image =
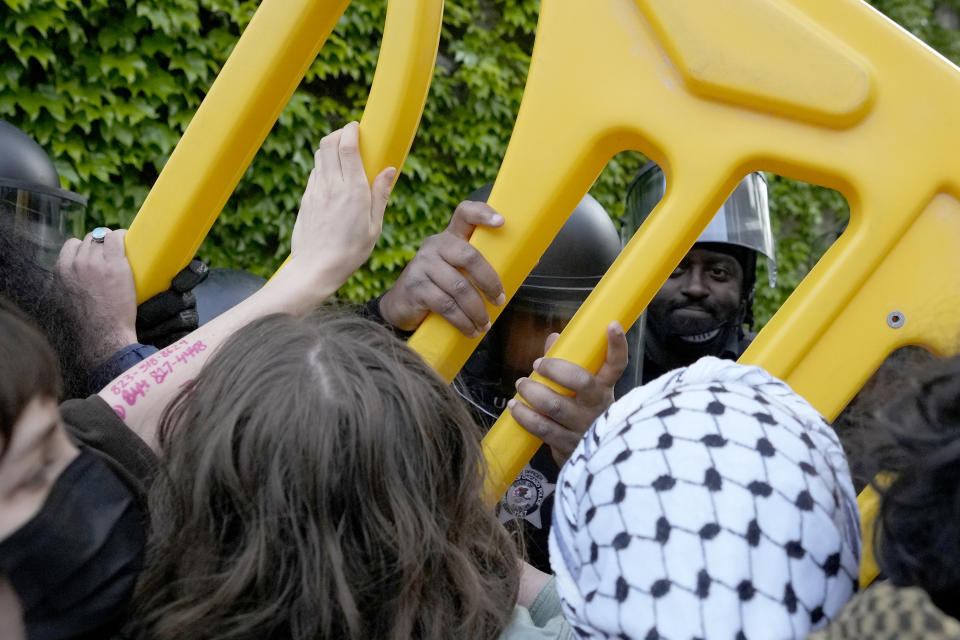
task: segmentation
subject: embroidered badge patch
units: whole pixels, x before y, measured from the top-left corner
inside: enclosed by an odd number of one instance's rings
[[[551,495],[555,489],[555,484],[548,482],[545,475],[528,465],[521,473],[507,491],[498,506],[498,513],[500,521],[505,523],[516,518],[524,519],[539,529],[543,528],[541,513],[541,507],[545,498]]]

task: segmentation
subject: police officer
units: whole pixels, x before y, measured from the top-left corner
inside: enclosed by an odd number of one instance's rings
[[[501,225],[503,219],[484,204],[493,185],[489,184],[473,193],[457,210],[446,231],[427,240],[390,291],[379,300],[377,312],[388,322],[404,329],[414,329],[429,309],[439,311],[469,336],[490,329],[453,384],[458,393],[474,407],[478,421],[491,426],[517,391],[532,383],[526,377],[534,368],[575,392],[576,422],[589,425],[613,400],[615,384],[631,389],[639,380],[641,338],[639,327],[626,334],[618,325],[610,326],[607,362],[596,376],[569,362],[540,357],[571,318],[618,255],[621,245],[617,231],[605,209],[589,194],[579,204],[493,326],[473,321],[481,310],[487,314],[482,301],[469,280],[486,289],[486,297],[495,304],[503,304],[503,292],[496,274],[468,242],[474,224]],[[580,435],[564,428],[564,438],[542,447],[509,489],[497,509],[502,521],[520,526],[526,543],[528,562],[549,572],[547,537],[552,512],[554,487],[560,466],[575,446]],[[532,403],[537,407],[539,389],[531,388]]]
[[[577,206],[534,268],[521,285],[494,325],[467,362],[454,384],[455,389],[476,408],[482,422],[492,426],[519,388],[526,388],[530,371],[543,368],[545,375],[576,391],[583,421],[588,424],[613,401],[614,385],[619,381],[625,389],[632,388],[639,380],[641,338],[639,328],[625,336],[617,324],[609,341],[612,353],[597,376],[579,376],[587,372],[571,363],[554,359],[546,365],[539,359],[582,304],[616,258],[621,247],[617,231],[605,209],[588,194]],[[514,524],[523,531],[527,561],[543,571],[549,571],[548,535],[559,467],[576,444],[577,436],[571,442],[542,447],[509,488],[497,508],[502,522]],[[492,184],[470,195],[469,200],[487,200]],[[577,387],[581,379],[587,382],[588,387]]]
[[[750,330],[758,253],[767,257],[771,286],[775,280],[776,269],[765,179],[758,172],[743,179],[648,307],[642,373],[645,382],[673,368],[687,365],[706,354],[732,359],[739,357],[755,335]],[[475,225],[500,227],[504,218],[484,204],[469,201],[460,204],[445,232],[428,238],[391,290],[374,302],[385,320],[404,331],[413,331],[431,310],[443,316],[468,337],[491,328],[482,296],[495,305],[503,304],[503,288],[494,270],[468,242]],[[574,396],[563,396],[528,378],[520,378],[516,387],[530,406],[515,402],[509,409],[520,424],[550,445],[558,461],[570,454],[587,426],[612,402],[615,374],[626,358],[619,355],[618,327],[608,327],[608,357],[598,373],[593,375],[572,363],[547,357],[537,362],[537,372],[574,391]],[[665,178],[657,165],[648,162],[630,184],[622,236],[628,240],[665,193]]]
[[[591,196],[587,194],[572,212],[559,232],[463,368],[456,385],[463,396],[492,422],[497,419],[515,393],[517,380],[529,373],[554,336],[560,333],[616,258],[621,247],[617,231],[605,209]],[[627,357],[635,366],[623,380],[627,389],[639,381],[640,344],[639,335],[628,348]],[[473,193],[467,199],[476,202],[485,202],[492,188],[492,182]]]
[[[730,359],[739,358],[755,336],[750,329],[756,278],[756,263],[759,253],[767,257],[771,287],[775,283],[776,267],[768,204],[766,182],[762,174],[754,173],[742,180],[694,245],[648,305],[644,332],[642,378],[645,383],[674,368],[686,366],[707,355]],[[509,408],[519,424],[551,445],[556,454],[569,454],[593,420],[606,408],[585,412],[580,399],[560,395],[541,384],[524,378],[517,387],[529,406],[513,402]],[[652,162],[642,167],[629,187],[626,212],[621,235],[628,240],[664,195],[666,185],[662,170]],[[549,371],[575,367],[572,363],[544,357],[537,372],[559,382]],[[602,369],[591,379],[596,382],[605,373]],[[580,377],[587,379],[581,368]],[[547,372],[545,363],[553,367]]]
[[[490,421],[497,418],[517,387],[530,404],[545,414],[554,413],[575,424],[590,423],[613,401],[614,389],[629,390],[640,378],[642,343],[638,325],[630,329],[629,338],[616,322],[607,327],[608,347],[605,362],[595,375],[570,362],[553,358],[540,358],[616,257],[620,247],[615,228],[599,202],[586,195],[499,319],[497,324],[465,366],[458,387],[471,402]],[[484,203],[492,185],[486,185],[459,205],[444,232],[428,237],[388,292],[364,305],[367,315],[384,321],[403,335],[414,331],[430,311],[442,316],[464,334],[473,338],[492,328],[483,298],[497,307],[505,303],[505,294],[497,273],[468,241],[477,225],[496,228],[505,224],[502,216]],[[530,429],[552,446],[555,459],[562,462],[575,447],[580,435],[571,435],[568,429],[556,423],[548,431]],[[537,371],[575,393],[564,397],[522,376],[529,374],[535,365]]]
[[[714,217],[694,245],[655,296],[646,310],[646,321],[643,381],[647,382],[672,369],[689,365],[701,357],[709,355],[727,359],[738,359],[756,335],[751,330],[758,253],[767,257],[771,286],[775,285],[776,269],[773,237],[770,223],[766,181],[761,173],[753,173],[744,178]],[[639,171],[629,186],[622,235],[632,236],[663,196],[666,186],[664,174],[654,162],[648,162]]]
[[[644,383],[673,368],[685,366],[706,355],[737,359],[750,343],[757,255],[762,253],[768,260],[771,287],[775,281],[776,269],[765,178],[757,172],[744,178],[651,302],[644,337],[642,376]],[[504,219],[486,205],[468,201],[459,206],[445,232],[428,238],[392,289],[374,303],[385,320],[404,331],[413,331],[430,310],[442,315],[468,337],[490,329],[489,318],[481,296],[496,305],[503,304],[503,288],[494,270],[468,242],[475,225],[501,227]],[[613,400],[613,388],[628,360],[623,330],[613,324],[607,330],[608,346],[606,361],[595,375],[572,363],[547,357],[536,360],[536,372],[575,392],[573,396],[563,396],[524,376],[516,380],[516,387],[528,405],[512,402],[508,405],[517,422],[551,446],[555,460],[560,464],[571,452],[588,426]],[[629,239],[665,193],[665,178],[657,165],[648,162],[630,184],[622,236]],[[502,367],[500,379],[489,374],[495,367],[485,366],[484,384],[477,383],[471,372],[477,361],[473,360],[463,371],[475,380],[471,386],[498,415],[502,407],[495,404],[511,394],[510,377],[526,374],[514,367]],[[481,362],[486,349],[478,349]],[[546,259],[545,269],[554,262]],[[533,279],[527,289],[533,291]]]

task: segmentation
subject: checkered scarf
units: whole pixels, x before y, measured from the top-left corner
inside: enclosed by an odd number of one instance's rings
[[[843,451],[833,430],[807,402],[761,369],[706,357],[686,369],[673,371],[627,395],[596,421],[561,472],[550,540],[550,555],[566,617],[580,637],[641,638],[651,640],[802,638],[834,616],[856,590],[860,549],[859,521],[855,496]]]
[[[960,622],[939,610],[925,591],[918,587],[898,587],[886,582],[878,582],[855,596],[831,622],[827,627],[809,636],[807,640],[960,640]]]

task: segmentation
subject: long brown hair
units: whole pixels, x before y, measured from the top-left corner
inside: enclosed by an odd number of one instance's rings
[[[157,639],[336,638],[496,638],[510,621],[518,590],[518,560],[515,548],[482,499],[480,432],[459,399],[419,356],[381,327],[356,317],[325,314],[302,319],[277,314],[252,323],[229,339],[163,417],[160,434],[166,469],[151,492],[151,543],[137,598],[137,636]]]

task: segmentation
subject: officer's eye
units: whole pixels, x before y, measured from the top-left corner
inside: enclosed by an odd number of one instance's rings
[[[714,278],[720,280],[724,280],[730,277],[731,273],[730,270],[725,267],[719,266],[715,266],[710,269],[710,275]]]

